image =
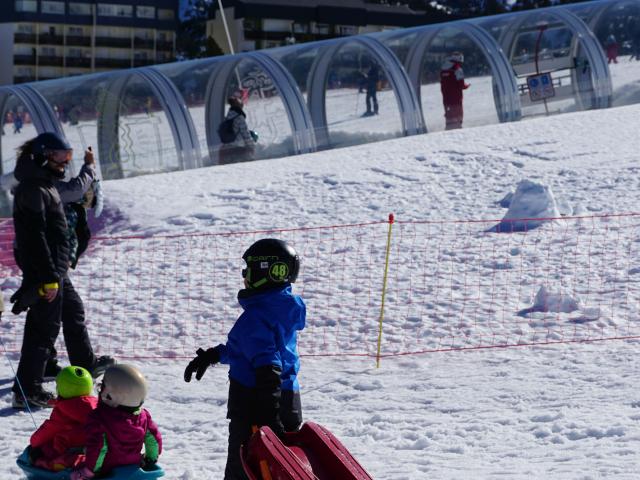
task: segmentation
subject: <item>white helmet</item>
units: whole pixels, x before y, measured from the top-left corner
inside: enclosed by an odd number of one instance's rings
[[[145,379],[141,372],[134,366],[125,364],[118,364],[112,366],[107,369],[104,375],[100,392],[100,398],[106,404],[112,407],[116,407],[121,406],[135,408],[140,407],[143,403],[146,397],[147,391],[147,384]]]
[[[463,63],[464,61],[464,56],[462,52],[456,51],[454,53],[453,51],[449,57],[450,62]]]

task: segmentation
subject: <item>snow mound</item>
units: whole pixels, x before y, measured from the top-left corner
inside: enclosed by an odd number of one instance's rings
[[[573,312],[580,309],[579,300],[574,298],[567,294],[563,293],[554,293],[549,291],[546,286],[541,286],[536,295],[531,310],[539,312],[568,313]]]
[[[508,210],[500,223],[491,230],[498,232],[514,232],[527,231],[538,227],[544,223],[547,219],[560,217],[559,209],[550,187],[525,179],[519,182],[515,192],[510,199]]]

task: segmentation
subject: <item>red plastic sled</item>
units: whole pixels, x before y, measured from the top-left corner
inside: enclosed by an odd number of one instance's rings
[[[370,476],[345,447],[329,430],[313,422],[306,422],[298,432],[287,433],[283,443],[269,427],[261,427],[251,438],[247,446],[243,446],[241,454],[244,469],[250,480],[373,480]]]

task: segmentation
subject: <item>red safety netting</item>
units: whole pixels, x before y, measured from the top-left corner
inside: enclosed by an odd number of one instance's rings
[[[627,214],[509,222],[487,221],[398,222],[393,225],[382,334],[381,355],[403,355],[437,351],[640,337],[640,214]],[[301,355],[376,355],[388,229],[387,221],[362,224],[297,229],[193,235],[108,237],[96,237],[70,278],[84,301],[92,344],[98,352],[124,357],[190,357],[197,347],[222,343],[240,311],[235,295],[241,286],[242,252],[257,239],[274,236],[291,242],[302,256],[302,269],[294,290],[303,296],[308,306],[307,326],[298,338]],[[20,282],[11,253],[12,232],[9,223],[0,224],[0,264],[6,300]],[[24,316],[7,315],[0,326],[0,333],[7,348],[19,352]]]

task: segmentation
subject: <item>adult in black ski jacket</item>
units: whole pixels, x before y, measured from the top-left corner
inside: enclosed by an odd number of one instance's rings
[[[21,146],[14,174],[19,183],[15,189],[13,215],[15,234],[17,262],[23,273],[22,285],[12,298],[14,314],[28,309],[20,361],[13,389],[13,408],[25,408],[28,401],[31,407],[46,407],[53,396],[42,388],[45,366],[52,355],[52,348],[62,325],[70,363],[87,369],[95,374],[106,363],[110,364],[114,361],[109,357],[95,358],[84,321],[84,307],[67,274],[70,263],[70,251],[67,224],[62,202],[55,183],[64,177],[66,167],[71,160],[72,150],[67,141],[54,133],[43,133]]]

